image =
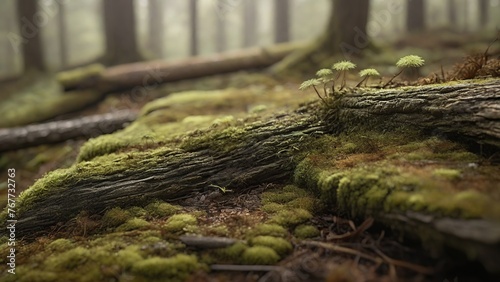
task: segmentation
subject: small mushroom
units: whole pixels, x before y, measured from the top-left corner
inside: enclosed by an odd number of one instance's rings
[[[332,70],[333,69],[339,72],[339,73],[335,79],[335,80],[338,79],[341,74],[343,75],[342,77],[342,81],[341,86],[339,90],[342,90],[345,86],[346,82],[345,79],[346,75],[346,71],[350,70],[355,68],[356,66],[355,64],[349,61],[341,61],[337,63],[336,63],[332,66]]]
[[[376,69],[370,68],[366,69],[364,69],[359,72],[359,76],[363,79],[354,87],[359,87],[364,81],[364,85],[365,87],[370,76],[371,77],[380,77],[380,74]]]
[[[410,68],[417,68],[423,66],[425,62],[420,56],[414,55],[410,55],[400,58],[396,64],[396,66],[400,68],[401,70],[395,75],[385,84],[383,86],[384,88],[391,83],[393,79],[400,75],[405,69]]]
[[[299,87],[299,90],[303,90],[302,91],[308,88],[313,87],[313,88],[318,96],[325,104],[325,105],[329,105],[328,104],[325,99],[321,96],[316,87],[317,85],[321,84],[321,81],[317,79],[310,79],[303,82],[302,83]]]

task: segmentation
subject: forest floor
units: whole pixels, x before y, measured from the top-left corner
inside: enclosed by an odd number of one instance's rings
[[[26,241],[19,247],[17,261],[21,281],[55,281],[62,275],[69,281],[121,281],[147,281],[157,275],[182,280],[197,281],[396,281],[486,281],[490,279],[480,265],[463,260],[452,259],[453,255],[436,257],[426,252],[419,242],[407,239],[370,219],[352,219],[330,207],[326,208],[312,193],[296,186],[279,183],[269,183],[233,194],[225,187],[213,187],[190,198],[171,203],[155,202],[145,207],[117,208],[103,215],[89,215],[84,213],[33,241]],[[256,72],[241,72],[231,74],[171,83],[151,89],[147,96],[134,97],[127,92],[110,94],[98,104],[83,111],[56,118],[62,119],[126,109],[140,111],[143,106],[156,99],[170,96],[172,106],[168,117],[170,123],[195,128],[199,120],[209,124],[229,122],[253,115],[264,117],[281,112],[285,113],[317,98],[313,91],[299,92],[298,87],[305,77],[283,79]],[[448,71],[467,54],[485,52],[488,40],[479,41],[475,38],[437,36],[430,41],[428,34],[406,38],[397,43],[395,48],[354,61],[360,68],[375,67],[383,74],[385,81],[396,69],[394,64],[399,57],[410,54],[419,55],[426,59],[426,65],[421,71],[422,75],[441,74],[441,67]],[[71,140],[61,144],[41,146],[3,153],[0,158],[0,166],[5,172],[7,168],[15,167],[18,191],[27,188],[49,171],[72,166],[85,140]],[[237,243],[225,248],[212,249],[213,245],[222,244],[210,236],[221,236],[234,239]],[[379,152],[344,159],[344,166],[350,166],[349,162],[368,161],[379,156]],[[210,248],[197,245],[181,235],[202,234]],[[347,77],[349,87],[360,81],[354,72]],[[6,202],[6,188],[0,186],[3,206]],[[0,276],[3,281],[18,281],[5,273]],[[152,256],[169,257],[160,262],[145,258]],[[390,142],[385,144],[381,140],[378,147],[395,146]],[[492,55],[499,57],[499,48],[492,49]],[[443,148],[456,146],[443,140]],[[187,95],[171,94],[189,90]],[[401,146],[412,143],[403,139]],[[487,156],[477,156],[487,163]],[[208,100],[199,95],[206,95],[214,99]],[[397,46],[413,46],[410,50]],[[264,253],[255,255],[252,251]]]

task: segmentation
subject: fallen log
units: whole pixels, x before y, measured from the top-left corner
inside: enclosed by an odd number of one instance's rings
[[[68,175],[64,182],[59,182],[48,190],[44,181],[38,181],[31,190],[44,189],[44,194],[27,193],[20,204],[18,224],[21,236],[42,230],[58,222],[68,220],[82,210],[100,212],[114,206],[126,206],[157,197],[167,200],[182,198],[213,184],[234,189],[271,182],[287,180],[293,172],[293,163],[289,160],[300,147],[304,137],[336,131],[346,131],[352,126],[381,124],[386,128],[407,125],[422,130],[436,130],[474,139],[500,148],[500,80],[494,80],[486,83],[476,84],[463,83],[450,86],[429,86],[404,90],[390,89],[372,93],[348,94],[340,98],[326,120],[319,120],[314,107],[300,110],[272,120],[250,124],[244,130],[234,129],[236,133],[210,136],[210,132],[199,138],[187,137],[186,147],[166,149],[159,155],[141,155],[144,163],[155,162],[154,168],[143,165],[101,175],[76,163],[74,169],[86,170],[84,179],[80,173]],[[217,139],[217,146],[231,144],[230,149],[218,151],[210,146],[212,140]],[[53,210],[59,211],[56,217]]]
[[[440,238],[439,244],[459,250],[482,262],[492,272],[500,271],[496,266],[487,262],[500,260],[500,232],[490,232],[488,236],[471,235],[467,228],[471,226],[480,226],[480,230],[500,230],[498,221],[486,218],[472,219],[467,218],[447,220],[448,215],[430,213],[430,221],[423,220],[431,211],[409,213],[386,205],[383,197],[366,209],[367,202],[357,200],[374,194],[374,188],[387,186],[390,190],[400,189],[398,197],[418,188],[420,174],[412,183],[400,182],[398,169],[383,165],[379,176],[369,168],[359,168],[357,174],[341,182],[345,190],[337,191],[340,185],[335,172],[311,168],[298,172],[300,166],[317,147],[311,148],[312,140],[330,133],[349,133],[354,127],[387,130],[403,128],[429,132],[441,132],[490,146],[496,150],[500,149],[500,80],[491,80],[474,83],[457,83],[449,86],[435,85],[376,91],[360,89],[337,98],[325,115],[319,115],[317,103],[271,119],[222,129],[196,132],[183,137],[165,141],[162,145],[143,152],[122,150],[122,153],[98,156],[88,161],[77,163],[67,169],[54,171],[38,181],[19,198],[16,231],[18,237],[31,237],[40,232],[46,232],[57,223],[69,220],[82,211],[101,213],[111,208],[146,204],[156,198],[172,202],[189,197],[194,193],[222,186],[236,192],[242,189],[262,184],[289,181],[295,172],[296,184],[318,191],[320,186],[341,210],[354,216],[373,216],[376,220],[405,233],[412,233],[423,241],[427,238]],[[419,233],[410,226],[424,226],[425,232]],[[2,212],[1,219],[6,220],[8,213]],[[297,174],[302,174],[302,180],[297,180]],[[463,230],[456,225],[468,227]],[[471,197],[469,192],[462,197]],[[443,192],[439,197],[448,196]]]
[[[135,113],[128,111],[122,111],[118,112],[89,116],[77,119],[56,121],[22,127],[0,129],[0,152],[19,149],[44,144],[56,143],[75,138],[83,137],[87,138],[110,133],[122,128],[128,123],[132,122],[137,117]]]
[[[148,61],[121,65],[110,67],[102,71],[99,79],[89,80],[87,75],[83,75],[80,82],[74,78],[68,83],[64,83],[73,87],[77,86],[79,89],[92,88],[96,88],[103,92],[110,92],[138,87],[148,87],[169,82],[243,70],[251,69],[255,69],[267,67],[279,61],[294,51],[302,48],[304,43],[288,43],[278,44],[267,47],[260,47],[252,48],[206,56],[194,57],[176,60],[162,60]]]

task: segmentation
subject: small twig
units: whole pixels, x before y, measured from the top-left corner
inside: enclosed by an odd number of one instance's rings
[[[412,271],[424,274],[429,275],[434,273],[434,270],[430,268],[411,263],[391,258],[386,255],[381,251],[377,248],[373,246],[368,246],[377,253],[384,261],[390,265],[398,266],[404,268],[412,270]]]
[[[349,221],[349,224],[354,231],[339,235],[328,235],[328,239],[333,240],[337,240],[350,238],[358,236],[372,226],[374,220],[372,217],[368,217],[357,229],[354,225],[353,227],[352,221]]]
[[[354,249],[343,247],[338,245],[334,245],[330,243],[326,243],[314,241],[306,240],[301,242],[301,244],[308,246],[313,246],[318,247],[336,252],[358,256],[367,260],[369,260],[376,263],[380,262],[382,260],[379,258],[373,257],[369,255],[363,253]]]

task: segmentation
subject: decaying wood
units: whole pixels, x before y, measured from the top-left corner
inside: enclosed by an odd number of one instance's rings
[[[83,137],[94,137],[102,134],[106,134],[114,132],[135,119],[136,114],[129,111],[120,111],[120,112],[97,115],[70,120],[64,120],[13,128],[0,129],[0,152],[9,150],[13,150],[44,144],[61,142],[69,139]]]
[[[265,183],[287,181],[294,172],[295,159],[306,138],[334,132],[348,131],[350,127],[363,126],[390,128],[408,126],[433,133],[444,133],[500,148],[500,79],[476,84],[457,84],[450,86],[430,86],[407,89],[389,89],[376,93],[347,94],[336,100],[331,111],[323,119],[318,119],[316,106],[309,106],[264,122],[251,124],[246,129],[245,138],[220,140],[228,143],[237,142],[232,150],[215,150],[202,146],[190,151],[176,149],[164,154],[154,169],[130,170],[115,174],[69,180],[58,187],[50,187],[48,192],[22,209],[16,227],[19,236],[26,236],[47,230],[58,222],[65,222],[84,210],[101,213],[112,207],[120,206],[124,207],[148,202],[155,197],[170,201],[187,197],[192,193],[208,189],[211,184],[235,190]],[[452,227],[455,225],[440,221],[429,225],[433,232],[441,232],[447,236],[467,238],[475,244],[499,244],[500,235],[493,238],[472,236],[471,231]],[[409,215],[401,215],[405,221]],[[496,256],[500,253],[492,249]],[[488,226],[485,230],[497,227]]]
[[[187,246],[205,249],[222,248],[230,246],[239,241],[231,238],[223,237],[206,236],[188,235],[184,235],[179,237],[180,241],[184,243]]]
[[[391,89],[375,92],[352,94],[347,95],[338,101],[338,110],[331,121],[332,125],[337,126],[337,131],[346,130],[351,126],[362,125],[368,125],[380,128],[388,128],[408,125],[418,129],[425,129],[434,135],[449,136],[463,138],[481,144],[487,144],[500,149],[500,80],[494,80],[483,84],[473,84],[463,83],[446,86],[438,86],[434,85],[412,88],[403,91],[396,89]]]

